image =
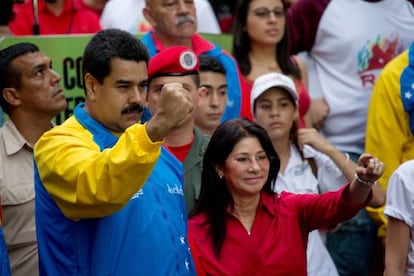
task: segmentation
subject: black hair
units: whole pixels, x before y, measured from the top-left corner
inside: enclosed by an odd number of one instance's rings
[[[224,67],[216,58],[206,55],[201,55],[197,58],[199,58],[199,65],[200,63],[199,71],[202,72],[211,72],[218,73],[226,75],[226,71]]]
[[[248,54],[251,50],[250,39],[246,30],[245,31],[249,7],[252,0],[240,0],[237,7],[233,34],[233,43],[232,52],[240,68],[241,73],[245,76],[249,74],[251,70],[251,63]],[[292,75],[296,80],[301,78],[300,70],[295,61],[291,58],[289,50],[289,30],[287,26],[287,20],[286,22],[284,31],[284,35],[281,40],[277,45],[275,49],[276,53],[276,60],[283,74],[288,75]],[[282,1],[285,12],[286,8],[284,1]]]
[[[223,166],[234,147],[241,139],[248,137],[256,137],[259,141],[270,161],[270,165],[268,178],[262,189],[263,192],[274,195],[275,194],[272,190],[272,180],[276,179],[280,166],[279,158],[265,129],[250,120],[242,118],[229,120],[220,125],[213,134],[204,155],[203,164],[200,195],[193,208],[190,213],[190,218],[200,213],[206,212],[207,218],[207,222],[210,226],[209,230],[212,237],[212,245],[216,258],[219,258],[221,249],[226,235],[226,208],[233,205],[233,201],[232,196],[225,183],[225,179],[221,179],[216,171],[216,166]]]
[[[22,42],[10,46],[0,51],[0,94],[1,92],[0,101],[0,105],[3,111],[7,114],[9,114],[9,106],[8,102],[4,99],[3,94],[3,89],[13,87],[17,89],[21,87],[21,71],[16,68],[12,66],[12,61],[17,58],[28,53],[39,52],[39,47],[31,43]]]
[[[91,74],[98,82],[102,84],[105,77],[111,74],[111,60],[114,58],[119,58],[125,60],[140,62],[144,60],[148,66],[149,56],[148,51],[142,42],[131,34],[125,31],[117,29],[107,29],[98,32],[94,35],[85,48],[83,55],[83,62],[82,73],[84,78],[87,73]]]
[[[13,0],[1,0],[0,3],[0,26],[7,26],[11,20],[12,15],[13,13],[12,9],[13,5]]]
[[[192,74],[191,76],[195,84],[195,85],[197,88],[200,87],[200,78],[199,73],[195,74]]]

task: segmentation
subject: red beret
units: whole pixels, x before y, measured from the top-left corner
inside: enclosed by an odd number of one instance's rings
[[[160,76],[181,76],[191,74],[197,74],[199,69],[199,62],[197,57],[193,51],[183,46],[172,46],[174,47],[167,48],[161,51],[151,58],[149,63],[148,70],[148,75],[149,79]]]

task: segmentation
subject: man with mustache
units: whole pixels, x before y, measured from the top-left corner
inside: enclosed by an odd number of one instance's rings
[[[36,213],[41,275],[196,275],[187,240],[187,214],[182,190],[183,172],[175,167],[177,162],[162,145],[163,139],[190,117],[194,107],[189,93],[181,83],[171,82],[161,87],[157,110],[148,122],[141,124],[140,120],[145,102],[148,74],[147,66],[149,58],[145,46],[128,32],[117,29],[108,29],[95,34],[85,48],[82,68],[85,87],[86,100],[75,108],[73,116],[41,137],[34,150],[35,167]]]
[[[0,51],[0,105],[9,118],[0,130],[0,194],[3,207],[3,230],[8,249],[11,271],[15,275],[38,275],[38,250],[35,226],[35,196],[32,152],[35,144],[43,133],[51,129],[53,125],[51,119],[65,109],[67,104],[60,82],[61,78],[59,74],[51,68],[51,60],[41,52],[37,46],[30,43],[18,43]]]
[[[145,5],[145,0],[113,0],[108,1],[102,13],[101,19],[100,21],[103,28],[120,28],[134,34],[140,33],[144,33],[152,29],[152,28],[141,12]],[[198,26],[197,31],[201,33],[216,34],[220,34],[221,32],[220,27],[213,9],[208,0],[194,0],[194,4],[196,8],[198,21],[197,19]]]
[[[177,45],[186,47],[194,51],[197,56],[204,54],[216,58],[225,67],[228,88],[227,101],[225,112],[222,118],[222,121],[240,116],[241,99],[240,74],[236,63],[232,56],[224,51],[219,46],[208,41],[196,33],[197,25],[197,20],[195,6],[193,0],[176,0],[172,1],[154,0],[146,0],[146,5],[143,11],[144,16],[153,28],[153,31],[147,32],[142,38],[143,43],[145,44],[151,56],[152,56],[166,48]]]

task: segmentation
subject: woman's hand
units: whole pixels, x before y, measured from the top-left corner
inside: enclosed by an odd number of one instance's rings
[[[384,171],[384,164],[377,158],[370,154],[362,154],[359,158],[355,176],[357,181],[361,184],[368,185],[374,185],[377,180],[381,177]]]
[[[304,144],[307,144],[311,146],[318,151],[323,153],[329,156],[333,149],[333,146],[321,135],[317,129],[313,128],[302,128],[298,130],[298,143],[300,148],[303,149]]]
[[[349,192],[345,194],[346,201],[356,204],[361,204],[365,203],[369,196],[371,192],[372,188],[376,183],[376,182],[382,175],[384,171],[384,164],[377,158],[370,154],[362,154],[359,159],[355,173],[355,177],[351,184],[350,183]]]

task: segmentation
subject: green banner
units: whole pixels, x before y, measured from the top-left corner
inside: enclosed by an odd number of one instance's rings
[[[83,49],[90,39],[92,35],[73,35],[69,36],[37,36],[15,37],[8,37],[2,41],[1,40],[0,47],[1,49],[19,42],[30,42],[37,45],[44,54],[51,58],[53,69],[61,75],[62,79],[61,84],[65,92],[68,103],[67,109],[56,117],[55,120],[56,124],[59,124],[72,115],[74,107],[84,100],[83,82],[81,69]],[[231,35],[211,35],[203,34],[203,37],[217,44],[224,49],[230,51],[231,47],[232,39]]]

